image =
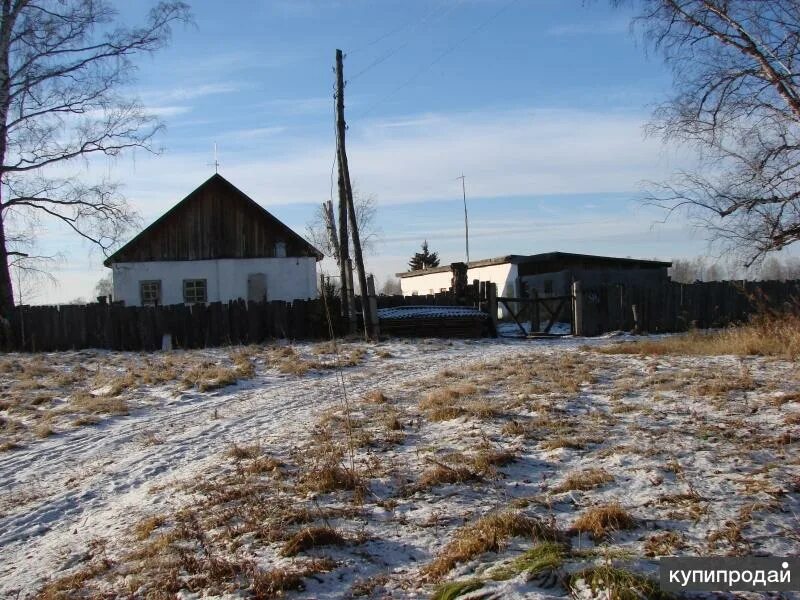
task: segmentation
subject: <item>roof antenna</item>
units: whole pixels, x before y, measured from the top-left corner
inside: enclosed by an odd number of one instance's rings
[[[215,174],[218,174],[219,164],[217,154],[217,144],[218,143],[214,142],[214,159],[213,163],[207,163],[208,167],[213,165],[215,169]]]

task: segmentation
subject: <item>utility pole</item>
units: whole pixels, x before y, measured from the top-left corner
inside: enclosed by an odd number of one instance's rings
[[[341,141],[340,128],[340,120],[342,123],[341,128],[343,128],[343,74],[339,58],[339,53],[337,50],[336,76],[337,80],[335,97],[336,101],[336,115],[337,119],[336,128],[337,133],[336,138],[337,161],[338,167],[338,191],[339,201],[338,208],[339,230],[339,249],[338,254],[340,273],[340,280],[341,314],[346,319],[350,319],[352,332],[352,320],[354,316],[350,310],[351,302],[351,292],[349,288],[348,265],[350,261],[349,254],[347,205],[347,197],[344,182],[344,176],[340,156]]]
[[[338,265],[340,261],[339,254],[340,250],[338,238],[335,227],[335,222],[333,210],[332,200],[326,200],[322,205],[324,218],[330,247],[333,249],[335,259]]]
[[[372,330],[369,308],[368,292],[361,245],[353,200],[352,190],[345,144],[346,130],[346,124],[344,116],[344,91],[343,54],[341,50],[336,49],[336,75],[337,81],[336,104],[337,154],[339,165],[340,187],[340,240],[343,250],[346,249],[347,239],[346,241],[347,231],[341,229],[341,222],[349,218],[354,254],[360,289],[365,337],[369,338]],[[341,193],[344,192],[344,198],[347,209],[347,215],[342,215]],[[348,254],[343,254],[344,258],[349,258]]]
[[[465,232],[466,252],[466,258],[467,266],[469,263],[469,238],[468,221],[466,200],[465,183],[465,177],[462,171],[462,175],[455,179],[460,179],[462,183],[462,190],[464,209]]]

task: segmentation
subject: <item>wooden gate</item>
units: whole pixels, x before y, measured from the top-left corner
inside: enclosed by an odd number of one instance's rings
[[[530,298],[498,297],[497,302],[504,307],[524,336],[540,337],[568,335],[564,333],[551,333],[552,328],[557,322],[561,322],[558,318],[566,318],[565,322],[570,322],[570,334],[574,333],[573,295],[545,297],[534,296]],[[530,334],[522,323],[526,321],[530,323]]]

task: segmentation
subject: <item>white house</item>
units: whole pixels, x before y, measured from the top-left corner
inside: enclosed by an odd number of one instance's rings
[[[255,301],[309,299],[318,296],[316,264],[323,257],[319,251],[219,174],[215,174],[111,256],[103,263],[113,271],[113,299],[129,306],[226,301],[242,299]]]
[[[498,296],[515,297],[519,295],[517,259],[523,257],[511,256],[503,256],[484,260],[471,261],[468,265],[467,280],[471,283],[474,279],[496,283]],[[395,274],[400,278],[401,288],[403,295],[420,295],[433,294],[447,290],[451,287],[452,273],[451,267],[447,265],[428,269]]]
[[[509,298],[529,297],[534,291],[541,298],[570,295],[573,282],[580,281],[584,286],[601,284],[634,285],[649,285],[668,281],[668,269],[670,262],[558,252],[530,255],[510,255],[468,262],[467,278],[469,282],[476,280],[496,283],[498,296]],[[403,295],[425,295],[447,290],[451,286],[452,269],[449,265],[429,269],[398,273]],[[504,318],[509,314],[505,307],[500,307],[500,317]]]

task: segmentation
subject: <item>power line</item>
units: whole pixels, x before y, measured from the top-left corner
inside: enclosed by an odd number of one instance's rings
[[[404,41],[394,48],[389,50],[375,60],[366,67],[348,79],[348,82],[352,82],[375,67],[381,64],[396,54],[403,49],[410,45],[415,36],[411,35]],[[442,18],[446,16],[460,6],[466,0],[460,0],[446,8],[443,12],[432,19],[429,18],[437,9],[428,13],[416,22],[412,33],[413,33],[422,26]]]
[[[412,26],[425,21],[433,14],[441,10],[441,5],[439,5],[425,13],[421,17],[408,20],[399,26],[390,30],[373,40],[355,49],[348,52],[348,54],[354,54],[372,46]],[[452,7],[446,7],[444,13],[449,12]]]
[[[451,53],[474,35],[487,26],[508,10],[518,0],[509,0],[504,6],[467,33],[466,35],[451,45],[438,55],[430,62],[418,70],[409,78],[392,91],[371,105],[363,112],[359,116],[363,118],[368,115],[376,108],[395,95],[404,88],[414,82],[418,77],[431,68]]]

